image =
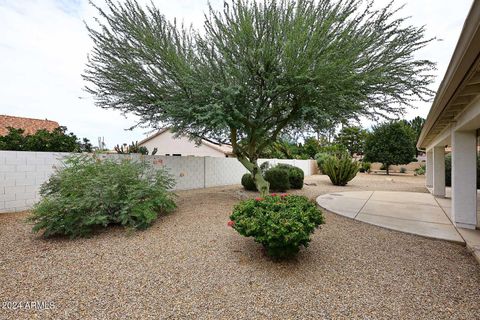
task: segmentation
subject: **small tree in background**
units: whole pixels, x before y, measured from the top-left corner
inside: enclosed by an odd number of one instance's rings
[[[335,142],[345,146],[349,152],[352,157],[355,154],[363,154],[364,150],[365,142],[368,135],[368,131],[357,126],[347,126],[343,127],[335,139]]]
[[[237,158],[251,173],[260,192],[265,195],[269,190],[269,184],[262,176],[257,161],[263,150],[274,143],[283,133],[296,131],[309,126],[319,131],[318,123],[336,123],[361,116],[375,117],[401,113],[416,99],[428,100],[433,93],[428,87],[433,81],[431,70],[435,67],[431,61],[415,59],[414,53],[432,41],[424,38],[424,28],[407,25],[405,18],[396,18],[397,10],[390,4],[381,9],[374,9],[373,1],[353,0],[252,1],[236,0],[225,2],[223,11],[217,12],[210,7],[201,32],[172,23],[153,4],[146,8],[131,0],[121,4],[107,0],[106,10],[98,8],[98,28],[88,27],[94,46],[83,78],[90,83],[86,90],[94,96],[98,106],[136,115],[140,118],[139,125],[158,127],[170,126],[173,131],[197,139],[205,138],[230,143]]]
[[[373,132],[367,137],[365,147],[365,161],[376,162],[381,162],[385,167],[388,176],[389,173],[389,166],[392,165],[406,164],[410,163],[415,155],[415,149],[414,145],[415,139],[415,133],[411,127],[400,121],[394,121],[381,124],[373,128]]]
[[[403,120],[405,124],[411,127],[415,133],[415,139],[414,143],[415,147],[415,157],[418,157],[420,151],[416,148],[416,144],[420,136],[423,127],[425,123],[425,118],[423,118],[419,116],[418,116],[409,121],[405,120]]]

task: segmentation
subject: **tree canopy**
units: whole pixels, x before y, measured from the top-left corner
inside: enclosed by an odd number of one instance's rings
[[[365,161],[376,162],[381,162],[386,168],[387,174],[389,174],[389,166],[392,165],[406,164],[410,163],[415,155],[415,148],[414,144],[415,140],[415,133],[412,128],[401,121],[394,121],[381,124],[373,128],[373,132],[367,136],[365,147]]]
[[[25,135],[23,129],[14,128],[10,127],[8,134],[4,136],[0,136],[0,150],[29,151],[71,152],[92,152],[92,146],[88,138],[78,139],[76,135],[72,133],[67,133],[67,127],[61,126],[52,131],[48,131],[44,129],[39,130],[30,135]]]
[[[88,84],[86,88],[95,98],[98,106],[138,115],[141,124],[156,127],[170,126],[176,133],[189,135],[193,139],[205,138],[230,143],[238,159],[252,174],[261,193],[268,192],[268,184],[261,176],[257,163],[258,156],[283,133],[310,127],[319,132],[322,123],[332,123],[361,116],[373,117],[399,115],[416,99],[428,100],[433,92],[427,88],[433,79],[431,72],[435,65],[429,61],[415,59],[414,53],[429,43],[430,39],[424,39],[424,28],[411,26],[398,13],[393,3],[381,9],[373,9],[373,1],[353,0],[276,0],[259,2],[246,0],[225,1],[223,11],[215,11],[211,6],[205,17],[204,30],[195,30],[167,20],[160,10],[152,5],[144,7],[132,0],[120,3],[107,0],[107,9],[98,8],[98,25],[87,27],[94,44],[84,76]]]
[[[335,142],[345,146],[349,152],[352,157],[355,154],[359,155],[363,154],[365,142],[368,135],[368,131],[358,126],[344,126],[341,130],[337,136],[336,135]]]

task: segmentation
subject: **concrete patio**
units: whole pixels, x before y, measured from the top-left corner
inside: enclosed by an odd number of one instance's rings
[[[353,192],[330,193],[318,197],[317,202],[319,206],[331,212],[356,220],[394,230],[426,237],[460,243],[468,246],[473,252],[480,263],[480,230],[474,230],[455,227],[451,220],[450,214],[451,210],[451,198],[437,198],[428,193],[378,191],[355,191]]]

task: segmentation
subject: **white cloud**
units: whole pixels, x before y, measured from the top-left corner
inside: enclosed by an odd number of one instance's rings
[[[140,140],[144,137],[145,129],[130,131],[123,130],[135,124],[135,117],[130,116],[126,119],[117,112],[98,108],[82,89],[85,84],[81,77],[91,45],[83,20],[90,21],[94,12],[86,0],[0,0],[0,114],[5,114],[56,120],[80,137],[88,137],[95,143],[97,136],[103,136],[110,147],[118,143]],[[412,16],[411,22],[417,25],[426,25],[428,35],[444,39],[431,45],[418,56],[438,62],[437,81],[432,89],[437,88],[444,74],[471,3],[469,0],[457,1],[453,7],[451,0],[409,0],[401,13]],[[162,0],[153,2],[170,18],[175,18],[188,24],[193,23],[197,28],[202,26],[203,14],[207,9],[207,0]],[[430,105],[419,103],[419,108],[408,113],[409,118],[418,115],[426,116]],[[215,8],[222,9],[221,0],[213,2]],[[377,0],[375,5],[383,5],[391,0]]]

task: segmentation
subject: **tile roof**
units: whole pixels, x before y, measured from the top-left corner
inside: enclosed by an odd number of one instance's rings
[[[27,135],[36,133],[39,129],[45,129],[51,131],[60,126],[57,122],[45,119],[46,120],[28,118],[12,116],[4,115],[0,115],[0,136],[8,134],[8,127],[11,127],[19,129],[24,129]]]

